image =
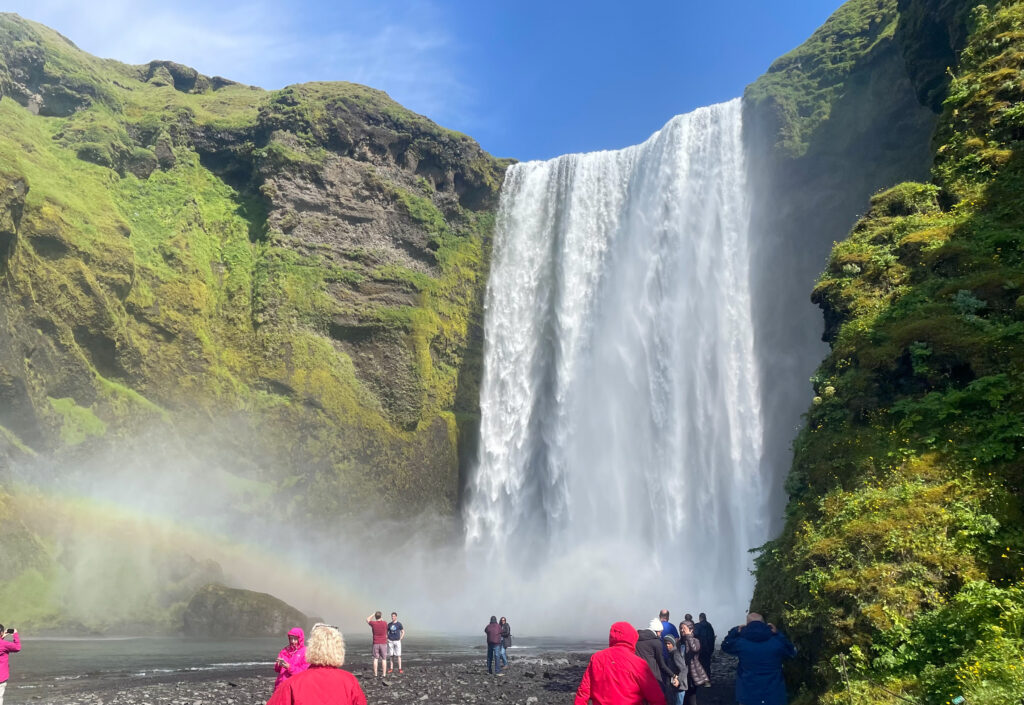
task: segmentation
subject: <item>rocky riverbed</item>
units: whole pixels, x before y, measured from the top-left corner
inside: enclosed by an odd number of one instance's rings
[[[590,657],[589,653],[550,653],[539,657],[515,659],[499,677],[488,674],[481,658],[459,657],[407,665],[404,673],[375,678],[368,663],[353,660],[349,669],[358,677],[370,704],[454,705],[468,703],[550,705],[570,703]],[[272,691],[273,675],[238,674],[229,678],[203,673],[173,680],[137,685],[110,682],[101,688],[85,686],[79,691],[44,692],[20,695],[18,702],[64,705],[260,705],[268,700]],[[730,705],[733,701],[734,660],[717,652],[713,669],[714,684],[699,693],[699,705]]]

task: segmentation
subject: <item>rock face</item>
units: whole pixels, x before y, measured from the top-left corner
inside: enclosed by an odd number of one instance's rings
[[[775,478],[775,504],[781,509],[785,501],[782,479],[791,459],[790,442],[811,395],[806,381],[827,350],[820,340],[820,314],[807,297],[833,243],[844,237],[873,193],[898,181],[925,177],[931,160],[930,141],[937,117],[918,101],[896,33],[902,20],[895,0],[852,0],[843,5],[807,42],[774,62],[767,73],[747,88],[744,98],[744,127],[752,179],[753,263],[752,282],[765,426],[765,461]]]
[[[793,463],[785,485],[790,497],[782,535],[760,549],[754,607],[782,623],[800,650],[788,674],[799,702],[846,702],[859,693],[883,702],[914,701],[1017,702],[1024,691],[1024,636],[1019,626],[1024,596],[1024,475],[1021,460],[1024,449],[1024,257],[1024,168],[1024,84],[1015,79],[1024,71],[1024,3],[899,2],[900,40],[915,94],[930,106],[941,106],[929,183],[899,182],[873,195],[847,237],[834,245],[811,295],[824,312],[827,355],[811,378],[815,393],[793,446]],[[948,71],[944,57],[951,53],[958,58]]]
[[[329,517],[399,501],[410,511],[453,512],[459,492],[459,449],[476,418],[481,336],[478,332],[494,208],[505,164],[484,153],[475,142],[404,109],[377,90],[344,83],[306,84],[271,93],[212,77],[168,61],[132,67],[89,56],[49,29],[7,14],[0,15],[0,96],[0,150],[0,421],[0,458],[16,447],[53,458],[88,458],[148,431],[200,461],[216,449],[230,475],[299,516]]]
[[[150,480],[179,485],[161,490],[218,515],[246,516],[271,511],[309,530],[326,529],[353,515],[400,503],[404,513],[454,515],[460,486],[460,461],[478,418],[482,302],[497,195],[507,162],[486,155],[474,141],[406,110],[379,91],[348,83],[316,83],[269,92],[217,78],[165,60],[134,67],[90,56],[50,29],[10,14],[0,14],[0,439],[0,490],[11,492],[10,479],[30,476],[65,494],[91,490],[87,466],[107,485]],[[69,533],[54,537],[44,524],[28,537],[47,547],[39,565],[4,578],[5,589],[16,586],[40,624],[59,624],[61,611],[76,612],[65,568],[92,554]],[[140,600],[136,615],[152,615],[161,630],[181,616],[179,587],[152,605]],[[25,533],[0,534],[0,551],[24,552]],[[9,505],[14,513],[24,499],[12,494]]]
[[[209,584],[197,591],[188,604],[183,615],[183,631],[186,636],[213,638],[238,637],[279,636],[286,634],[289,629],[298,626],[308,632],[313,623],[311,619],[281,600],[266,593],[230,588],[220,584]]]

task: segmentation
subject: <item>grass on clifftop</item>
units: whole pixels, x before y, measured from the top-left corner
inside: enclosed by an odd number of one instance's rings
[[[830,118],[833,105],[843,93],[845,79],[855,70],[866,64],[879,46],[893,38],[898,20],[897,0],[850,0],[844,4],[802,45],[773,62],[766,73],[746,89],[744,99],[755,107],[770,100],[778,129],[776,150],[789,157],[800,157],[807,151],[810,139],[822,122]]]
[[[786,485],[790,495],[785,532],[760,550],[755,608],[780,617],[803,651],[792,675],[803,687],[799,703],[947,703],[961,695],[974,704],[1018,705],[1024,689],[1024,414],[1024,110],[1024,2],[1009,2],[973,11],[974,31],[953,80],[939,133],[933,184],[901,184],[877,195],[847,240],[837,244],[813,295],[824,310],[831,352],[813,379],[816,397],[794,446],[796,456]]]

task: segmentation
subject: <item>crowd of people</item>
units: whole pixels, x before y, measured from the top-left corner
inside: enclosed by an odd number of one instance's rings
[[[677,628],[670,620],[668,610],[662,610],[658,617],[639,630],[626,622],[616,622],[610,627],[609,646],[592,656],[576,693],[575,705],[697,705],[698,688],[711,686],[711,669],[716,637],[713,627],[702,612],[696,624],[688,613]],[[782,661],[795,655],[795,648],[785,635],[757,613],[750,612],[745,624],[731,628],[721,645],[721,650],[738,658],[736,678],[736,701],[742,705],[786,705],[786,691],[782,673]]]
[[[675,626],[667,609],[640,630],[625,622],[616,622],[610,627],[609,646],[592,656],[575,695],[575,705],[697,705],[699,688],[711,686],[713,658],[717,636],[705,613],[700,613],[696,622],[689,613]],[[354,675],[340,669],[344,662],[344,642],[337,627],[319,624],[312,629],[309,647],[304,646],[304,632],[298,627],[288,632],[288,644],[279,654],[274,666],[278,674],[274,694],[267,705],[365,705],[367,699]],[[781,663],[797,653],[787,637],[758,613],[750,612],[744,624],[732,628],[721,643],[721,650],[738,658],[735,689],[737,702],[743,705],[785,705],[787,698]],[[406,631],[394,611],[387,623],[379,610],[365,619],[371,629],[374,676],[393,673],[396,659],[398,672],[402,674],[401,643]],[[485,627],[488,672],[499,676],[508,663],[507,649],[511,646],[511,628],[506,618],[493,616]],[[0,659],[0,669],[7,665]]]
[[[695,623],[689,613],[677,626],[671,622],[669,610],[662,610],[658,617],[639,630],[626,622],[614,622],[609,631],[609,647],[593,654],[575,695],[575,705],[696,705],[700,687],[710,687],[716,634],[703,612]],[[366,705],[366,697],[355,675],[341,669],[345,661],[345,643],[339,627],[318,622],[311,630],[308,645],[302,628],[296,627],[287,632],[288,641],[273,664],[277,675],[269,705]],[[722,642],[721,650],[738,658],[735,687],[736,701],[742,705],[785,705],[787,697],[782,672],[783,661],[796,655],[795,647],[783,633],[757,613],[750,612],[744,624],[732,628]],[[380,610],[366,617],[372,636],[371,654],[375,678],[397,670],[402,675],[402,643],[406,632],[395,611],[386,623]],[[511,645],[511,628],[506,618],[492,616],[485,629],[488,673],[499,675],[509,663],[507,650]],[[0,626],[0,705],[3,701],[9,674],[9,654],[22,650],[18,631]]]

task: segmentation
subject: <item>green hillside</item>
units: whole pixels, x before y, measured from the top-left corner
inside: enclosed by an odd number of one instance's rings
[[[480,361],[479,314],[492,214],[505,163],[494,160],[469,139],[402,108],[379,91],[347,83],[307,84],[270,92],[203,75],[170,61],[130,66],[89,56],[57,33],[13,15],[0,15],[0,376],[0,458],[44,454],[78,458],[144,432],[185,436],[190,446],[230,447],[240,462],[229,470],[264,485],[267,496],[286,497],[295,512],[338,512],[399,498],[414,510],[429,506],[451,512],[458,492],[460,424],[474,422]]]
[[[812,296],[824,311],[829,355],[813,379],[816,397],[794,446],[795,459],[786,485],[790,498],[783,535],[760,550],[754,606],[779,617],[803,651],[791,679],[801,693],[799,702],[852,703],[947,702],[962,694],[968,703],[1017,705],[1024,690],[1024,474],[1020,460],[1024,442],[1024,186],[1021,151],[1024,134],[1024,2],[975,7],[966,23],[971,37],[952,75],[938,129],[932,183],[903,183],[877,194],[849,237],[835,246]]]

